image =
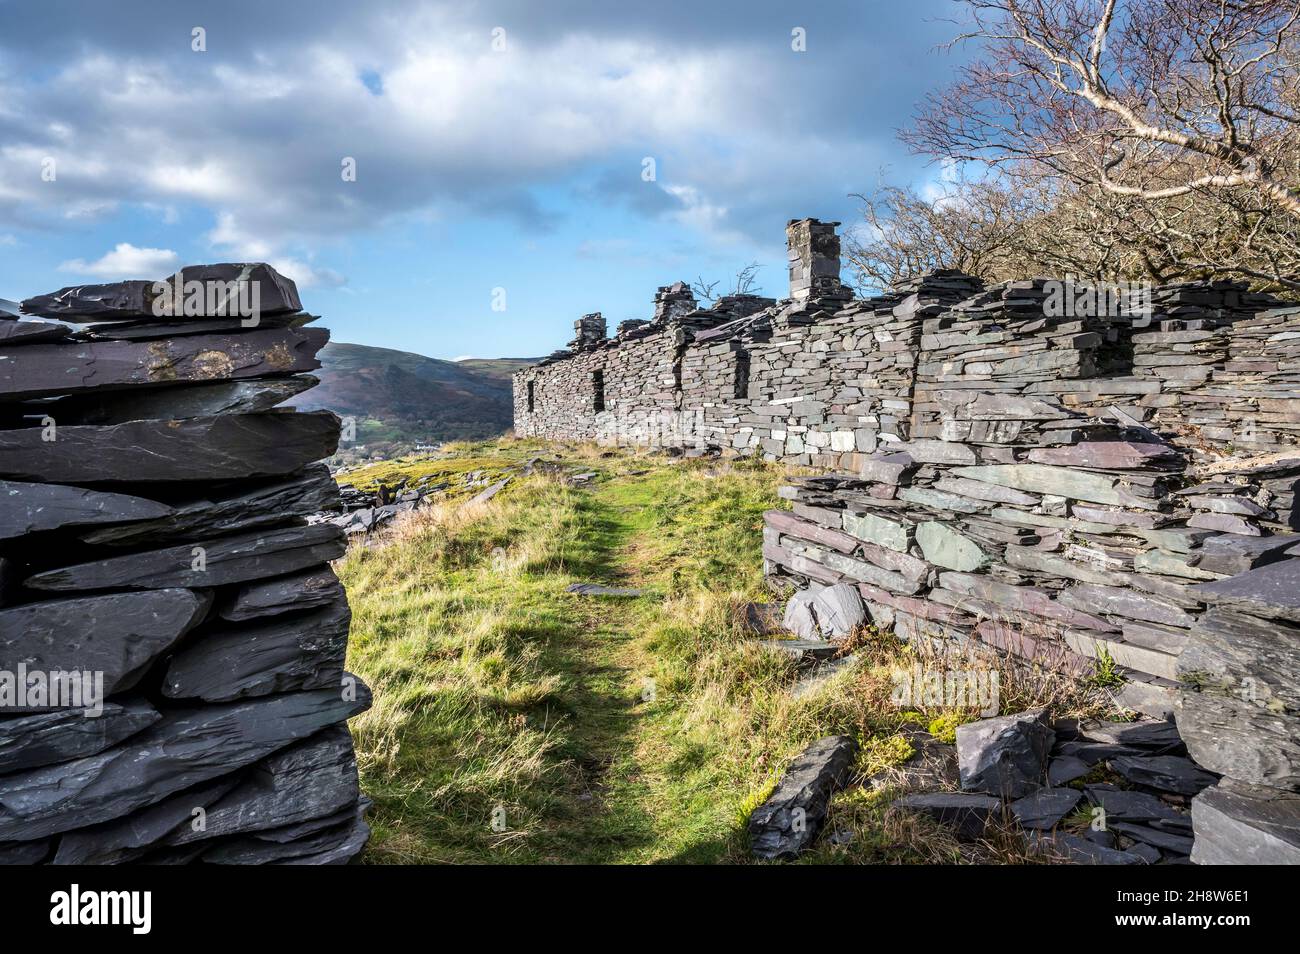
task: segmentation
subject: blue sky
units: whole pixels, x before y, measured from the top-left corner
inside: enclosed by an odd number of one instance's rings
[[[939,47],[959,32],[951,0],[860,0],[609,3],[520,0],[474,3],[226,0],[222,3],[0,0],[0,297],[18,299],[73,283],[166,276],[180,263],[267,259],[298,280],[307,309],[323,314],[336,339],[447,357],[539,356],[565,344],[578,315],[599,309],[610,322],[648,316],[655,287],[680,279],[729,280],[745,263],[760,262],[759,285],[774,298],[785,294],[784,223],[806,215],[854,222],[856,199],[882,180],[923,186],[939,176],[894,138],[926,93],[944,84],[958,59]],[[343,181],[344,158],[355,159],[356,181]],[[794,29],[805,31],[806,51],[791,49]],[[505,290],[505,311],[491,308],[497,288]],[[646,157],[654,159],[654,181],[643,179]],[[198,27],[207,50],[193,50]]]

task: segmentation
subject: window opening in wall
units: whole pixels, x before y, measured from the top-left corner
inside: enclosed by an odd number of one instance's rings
[[[750,354],[746,351],[739,351],[736,355],[736,362],[734,388],[734,397],[742,399],[749,397],[750,361]]]
[[[593,371],[594,411],[598,413],[605,411],[604,376],[603,369]]]
[[[527,381],[527,411],[530,413],[534,412],[535,406],[535,381]]]

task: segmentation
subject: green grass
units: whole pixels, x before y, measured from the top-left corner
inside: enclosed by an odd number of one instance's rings
[[[776,505],[780,471],[763,464],[689,461],[562,447],[567,467],[600,474],[591,488],[572,489],[552,474],[519,478],[486,506],[452,501],[418,513],[370,547],[356,546],[338,565],[355,611],[348,665],[374,689],[375,708],[352,721],[365,791],[375,800],[367,862],[737,862],[749,860],[744,824],[792,757],[807,743],[830,733],[851,733],[863,743],[862,777],[908,758],[912,750],[896,733],[907,725],[965,721],[971,713],[901,711],[889,703],[889,665],[907,651],[880,633],[855,647],[861,663],[818,692],[797,699],[788,692],[796,674],[783,655],[762,650],[742,623],[745,603],[770,600],[761,578],[761,512]],[[951,861],[988,859],[996,844],[973,852],[921,820],[886,810],[890,796],[852,787],[835,798],[831,825],[853,833],[847,848],[822,843],[805,857],[810,861]],[[380,465],[368,477],[506,469],[540,453],[537,445],[507,442],[460,446],[451,457]],[[563,592],[569,583],[586,581],[642,587],[649,594],[633,600],[582,599]],[[1019,705],[1035,692],[1004,682],[1004,693]]]

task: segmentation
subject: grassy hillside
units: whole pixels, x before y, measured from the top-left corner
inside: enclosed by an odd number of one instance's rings
[[[597,471],[593,486],[576,488],[554,473],[518,478],[486,506],[455,501],[417,513],[369,548],[357,544],[338,565],[355,611],[349,665],[374,688],[375,708],[353,721],[365,789],[375,801],[367,862],[741,862],[749,859],[744,822],[800,747],[829,733],[852,733],[862,744],[857,783],[905,760],[913,751],[903,732],[923,725],[944,736],[976,713],[944,710],[903,711],[889,702],[891,665],[911,663],[911,651],[876,633],[853,646],[857,663],[812,693],[792,694],[797,674],[785,655],[761,648],[743,622],[746,603],[769,599],[761,579],[761,513],[777,504],[778,469],[759,463],[688,461],[569,448],[557,452],[568,471]],[[896,791],[855,784],[836,797],[829,828],[844,834],[838,847],[824,838],[806,860],[857,862],[960,862],[1019,859],[1022,853],[1009,839],[964,846],[925,820],[888,810]],[[1002,674],[1004,712],[1051,700],[1064,715],[1074,704],[1052,679]],[[457,448],[474,469],[510,467],[539,453],[557,454],[532,443],[509,441]],[[649,594],[633,600],[604,601],[565,593],[573,581],[636,585]],[[346,480],[391,479],[404,467],[412,477],[455,465],[446,461],[389,463]]]
[[[400,351],[345,343],[329,343],[321,352],[320,384],[292,402],[303,410],[326,409],[357,420],[357,443],[390,455],[406,445],[497,436],[510,428],[513,415],[510,374],[533,359],[478,359],[460,362],[446,361]]]

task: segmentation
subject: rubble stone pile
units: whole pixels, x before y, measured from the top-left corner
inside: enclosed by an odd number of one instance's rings
[[[369,707],[369,691],[344,669],[350,618],[346,594],[328,564],[344,553],[344,532],[306,517],[339,508],[338,489],[322,461],[336,450],[340,421],[330,412],[301,413],[276,406],[311,386],[327,332],[310,328],[293,282],[263,264],[189,267],[165,282],[133,281],[69,288],[23,301],[20,314],[0,314],[0,621],[0,862],[72,864],[146,863],[313,864],[346,862],[369,837],[347,718]]]

